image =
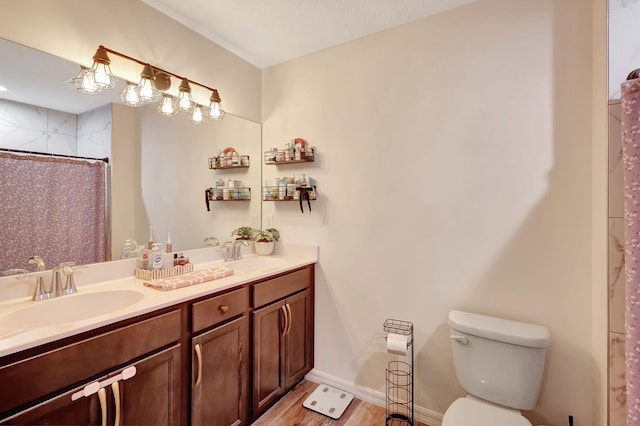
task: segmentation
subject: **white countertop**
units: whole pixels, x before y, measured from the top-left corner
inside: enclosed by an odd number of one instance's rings
[[[74,322],[57,323],[55,316],[47,319],[47,326],[35,328],[5,327],[0,334],[0,356],[4,356],[143,314],[221,291],[300,267],[318,262],[318,247],[278,243],[273,254],[266,257],[283,261],[267,269],[253,270],[237,270],[230,276],[183,288],[167,291],[160,291],[143,285],[144,280],[133,277],[136,262],[132,259],[92,265],[77,270],[74,274],[78,293],[48,300],[37,302],[31,300],[36,278],[32,276],[19,280],[14,277],[0,278],[0,324],[7,324],[12,313],[37,304],[46,304],[64,298],[70,301],[75,297],[85,294],[124,290],[134,290],[142,294],[141,300],[123,308],[101,315]],[[183,253],[190,258],[195,270],[227,265],[221,258],[221,251],[218,247],[188,251]],[[43,275],[48,289],[51,271],[44,271]],[[247,253],[244,259],[250,259],[256,255]]]

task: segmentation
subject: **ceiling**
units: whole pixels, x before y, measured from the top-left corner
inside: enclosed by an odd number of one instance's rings
[[[147,4],[249,62],[262,69],[422,18],[469,3],[476,0],[214,0],[141,0]]]
[[[459,6],[476,0],[141,0],[261,69],[277,64]],[[87,96],[77,91],[71,80],[79,71],[79,66],[43,52],[0,39],[0,56],[3,64],[0,85],[10,89],[0,93],[1,98],[76,114],[93,109],[110,102],[118,102],[124,83],[120,81],[117,89],[103,92],[100,96]]]

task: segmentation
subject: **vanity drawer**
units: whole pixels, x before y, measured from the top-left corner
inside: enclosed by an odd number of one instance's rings
[[[247,310],[247,291],[245,287],[199,302],[193,303],[193,332],[197,332],[209,327],[213,326],[239,315],[244,314]]]
[[[305,268],[253,285],[253,295],[252,300],[254,309],[263,306],[276,300],[281,299],[299,291],[303,290],[311,286],[312,274],[313,269],[310,266]]]
[[[0,383],[3,389],[12,391],[4,392],[0,401],[0,415],[6,411],[69,386],[89,380],[131,360],[179,340],[181,335],[181,310],[175,310],[143,321],[64,346],[0,367]]]

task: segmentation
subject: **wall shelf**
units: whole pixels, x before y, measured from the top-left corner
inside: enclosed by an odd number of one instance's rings
[[[290,185],[287,185],[283,194],[280,193],[280,186],[266,186],[262,188],[262,201],[300,201],[300,196],[302,191],[308,191],[309,198],[308,199],[310,201],[316,200],[317,198],[315,185],[309,186],[304,186],[296,185],[293,191],[289,189]],[[307,199],[304,195],[303,199]]]
[[[208,201],[247,201],[251,200],[251,188],[247,187],[240,187],[238,188],[209,188],[206,190],[206,194]]]
[[[287,149],[266,151],[264,157],[265,165],[277,165],[299,163],[309,163],[315,161],[315,148],[311,147],[305,147],[307,148],[297,149],[292,151]]]

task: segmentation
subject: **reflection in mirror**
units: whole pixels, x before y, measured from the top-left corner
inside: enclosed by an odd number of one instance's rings
[[[0,54],[4,60],[0,84],[9,90],[0,92],[0,148],[99,158],[108,157],[111,170],[109,206],[107,210],[110,226],[107,242],[111,259],[119,259],[124,240],[133,239],[140,244],[147,244],[151,225],[155,241],[165,243],[169,227],[174,251],[205,247],[204,239],[210,236],[229,237],[232,230],[241,225],[260,226],[261,124],[228,113],[222,121],[209,121],[200,125],[189,122],[185,114],[166,118],[158,113],[156,103],[137,108],[128,107],[119,103],[119,94],[125,84],[120,80],[116,88],[94,97],[78,93],[70,80],[78,73],[78,65],[39,51],[0,39]],[[216,179],[239,181],[253,191],[251,200],[211,201],[211,211],[207,211],[205,203],[205,189],[213,186]],[[215,170],[208,169],[208,158],[230,146],[250,158],[250,168]],[[27,269],[27,258],[7,258],[0,246],[0,265]],[[11,233],[21,234],[21,229],[16,228]],[[33,255],[39,255],[35,244]],[[19,196],[38,196],[32,193]]]

